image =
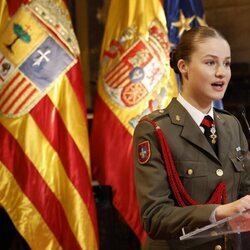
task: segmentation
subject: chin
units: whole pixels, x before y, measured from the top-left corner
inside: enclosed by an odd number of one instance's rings
[[[212,99],[215,101],[217,101],[223,99],[225,92],[219,94],[213,95]]]

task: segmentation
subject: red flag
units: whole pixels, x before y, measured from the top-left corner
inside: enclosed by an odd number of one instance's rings
[[[115,206],[139,239],[143,242],[145,238],[145,233],[142,228],[140,221],[138,204],[135,192],[133,172],[132,137],[134,128],[141,116],[142,116],[157,108],[165,107],[177,91],[176,81],[170,82],[169,51],[168,52],[169,45],[167,36],[165,15],[160,1],[150,0],[146,1],[142,0],[132,1],[134,0],[123,1],[111,0],[101,54],[101,67],[98,82],[98,95],[96,99],[94,110],[94,117],[91,136],[92,165],[94,176],[102,185],[111,185],[113,192],[113,201]]]
[[[83,96],[83,85],[78,58],[79,54],[78,45],[71,24],[67,8],[61,0],[47,1],[42,0],[24,1],[1,1],[0,9],[5,11],[0,13],[1,34],[0,41],[0,177],[0,205],[6,210],[15,226],[25,239],[32,249],[98,249],[97,236],[97,227],[94,198],[92,194],[89,148],[85,103]]]

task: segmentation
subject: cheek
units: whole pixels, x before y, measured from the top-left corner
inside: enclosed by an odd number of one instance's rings
[[[191,65],[193,66],[189,68],[189,74],[192,74],[194,78],[195,77],[202,77],[202,76],[211,74],[211,70],[207,67],[204,66],[206,65],[198,64],[194,64],[196,65]]]
[[[192,70],[194,71],[190,72],[190,80],[196,85],[202,85],[207,81],[209,81],[211,74],[212,73],[208,71],[203,68],[198,68],[198,67],[194,69]]]
[[[228,84],[231,78],[231,70],[227,71],[225,71],[225,75],[224,79],[226,84]]]

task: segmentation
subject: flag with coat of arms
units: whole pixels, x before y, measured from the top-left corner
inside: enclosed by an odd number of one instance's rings
[[[0,205],[8,214],[17,229],[32,249],[98,249],[97,234],[97,225],[94,200],[92,192],[89,147],[83,86],[79,62],[79,50],[65,3],[61,0],[34,0],[30,1],[2,0],[0,4],[0,64],[0,164]]]
[[[105,30],[102,46],[100,62],[100,71],[98,81],[98,91],[94,108],[94,117],[91,134],[91,158],[94,178],[102,185],[112,186],[113,198],[113,204],[141,242],[145,241],[145,233],[142,228],[139,213],[139,208],[135,192],[133,168],[132,136],[136,125],[141,117],[156,109],[164,108],[177,93],[176,81],[172,77],[169,64],[169,42],[167,36],[166,20],[161,0],[131,0],[125,1],[111,0]]]

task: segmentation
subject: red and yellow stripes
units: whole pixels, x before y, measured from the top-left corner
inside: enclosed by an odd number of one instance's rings
[[[39,94],[39,92],[33,84],[20,72],[18,72],[9,83],[3,90],[0,95],[0,111],[5,114],[12,113],[12,114],[16,114],[22,110],[24,106],[25,105],[29,105]]]
[[[13,222],[23,236],[25,235],[28,242],[32,242],[33,249],[62,249],[62,248],[54,235],[48,227],[42,216],[33,204],[29,199],[22,191],[18,183],[6,165],[5,166],[1,160],[0,162],[0,176],[1,180],[0,191],[0,203],[3,204],[7,212],[12,219]],[[41,232],[46,232],[46,234],[41,234]],[[25,210],[25,214],[21,212]],[[40,235],[38,240],[37,235]],[[36,230],[34,231],[34,227]],[[33,219],[26,219],[31,218]]]
[[[41,169],[37,169],[30,159],[23,151],[17,140],[4,128],[2,124],[0,126],[0,134],[4,136],[0,147],[1,153],[1,162],[4,164],[15,179],[20,188],[25,195],[36,208],[44,219],[51,231],[55,236],[61,246],[67,250],[70,246],[74,246],[74,249],[81,249],[75,238],[70,228],[61,204],[55,195],[46,183],[43,176],[41,176]],[[22,210],[24,212],[19,215],[28,219],[26,215],[26,211]],[[12,208],[7,206],[8,203],[3,205],[7,211]],[[21,137],[19,143],[24,144]],[[33,242],[29,242],[31,247],[33,248]],[[19,128],[13,125],[13,129],[17,129]],[[35,239],[39,241],[39,234]],[[67,235],[67,237],[63,237],[63,235]],[[34,144],[33,148],[36,148]],[[29,218],[31,220],[34,218]],[[26,231],[24,237],[26,236]],[[53,189],[54,183],[52,187]]]
[[[75,73],[79,69],[77,64],[75,65],[73,69],[68,72],[66,77],[59,78],[56,80],[54,88],[48,93],[49,98],[53,104],[60,112],[63,122],[72,136],[86,162],[86,166],[88,170],[90,178],[91,176],[89,157],[89,150],[85,149],[89,147],[88,133],[87,128],[86,113],[82,111],[84,104],[81,99],[82,97],[78,95],[83,93],[80,82],[76,85],[77,81]],[[82,143],[84,140],[84,144]]]
[[[77,62],[67,73],[56,80],[50,90],[28,114],[17,118],[12,118],[0,116],[0,175],[1,179],[0,188],[0,206],[4,207],[17,229],[24,237],[32,249],[89,249],[98,250],[97,235],[97,227],[94,198],[92,192],[88,135],[85,108],[79,64]],[[18,5],[8,5],[14,6],[16,11]],[[8,97],[4,103],[8,103]],[[15,12],[11,9],[10,14]]]
[[[76,144],[73,138],[78,136],[75,132],[72,137],[68,130],[77,131],[85,131],[81,127],[84,122],[84,116],[81,121],[78,112],[80,108],[76,101],[72,103],[75,105],[66,106],[61,117],[60,112],[46,95],[29,114],[17,119],[13,122],[6,118],[0,118],[2,129],[0,133],[6,141],[2,144],[4,147],[1,151],[6,158],[1,159],[11,172],[19,185],[23,182],[25,186],[24,192],[44,218],[52,233],[54,233],[61,246],[65,249],[69,249],[68,246],[76,246],[72,249],[88,249],[88,245],[97,250],[95,210],[89,173],[84,156],[84,144],[81,151],[77,146],[80,142],[78,137]],[[61,81],[61,87],[66,89],[70,97],[74,96],[74,91],[70,88],[70,84],[66,79]],[[63,123],[69,119],[66,114],[79,121],[70,124]],[[53,92],[59,92],[55,89],[51,89],[51,94],[53,97]],[[88,143],[85,149],[88,152]],[[62,96],[64,95],[64,91],[62,91]],[[31,246],[33,242],[29,242]],[[12,150],[8,152],[11,147]],[[12,155],[14,151],[14,158]],[[54,218],[55,214],[57,219]]]

